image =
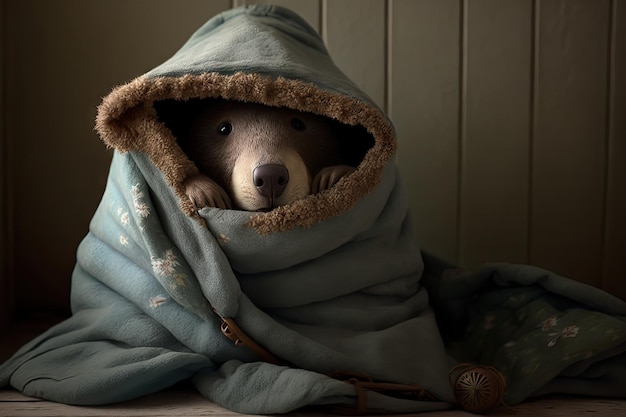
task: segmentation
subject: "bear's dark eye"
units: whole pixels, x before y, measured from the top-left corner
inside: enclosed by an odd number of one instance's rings
[[[232,131],[232,127],[231,123],[227,122],[223,122],[221,123],[220,123],[217,129],[217,132],[221,135],[225,136],[229,135]]]
[[[295,130],[299,131],[303,131],[307,128],[306,127],[303,121],[298,118],[293,118],[291,121],[291,125]]]

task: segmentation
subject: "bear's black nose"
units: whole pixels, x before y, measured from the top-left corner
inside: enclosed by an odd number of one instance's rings
[[[274,199],[280,196],[287,186],[289,179],[289,174],[287,168],[280,164],[266,164],[256,167],[253,171],[253,181],[258,191],[261,195],[270,199],[270,205],[274,207]]]

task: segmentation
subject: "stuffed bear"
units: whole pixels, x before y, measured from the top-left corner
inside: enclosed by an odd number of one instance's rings
[[[208,206],[229,209],[233,208],[250,211],[268,211],[309,195],[328,189],[355,170],[341,143],[338,124],[325,117],[286,108],[271,107],[260,104],[216,99],[204,99],[181,104],[185,108],[170,114],[170,118],[177,117],[176,121],[170,120],[170,124],[182,149],[198,168],[199,173],[186,179],[184,185],[187,196],[199,208]]]

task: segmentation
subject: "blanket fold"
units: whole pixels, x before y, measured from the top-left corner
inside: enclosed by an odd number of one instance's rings
[[[559,276],[549,271],[528,265],[490,264],[473,273],[452,268],[427,254],[426,263],[432,263],[422,278],[432,296],[431,301],[438,314],[439,329],[446,342],[449,353],[460,362],[479,363],[492,366],[504,375],[507,383],[504,399],[509,404],[519,403],[530,396],[549,393],[566,393],[626,397],[626,374],[624,370],[626,346],[626,303],[621,300],[594,287]]]
[[[317,33],[288,9],[272,6],[248,6],[221,13],[202,26],[172,58],[144,75],[111,91],[99,108],[96,128],[106,145],[115,148],[106,189],[78,253],[72,280],[72,316],[27,344],[0,367],[0,386],[10,385],[29,395],[71,404],[104,404],[138,397],[189,379],[205,397],[231,410],[256,414],[284,413],[307,405],[351,407],[358,411],[409,412],[443,409],[458,405],[449,373],[458,363],[474,363],[497,368],[506,384],[503,400],[512,405],[534,395],[554,392],[604,394],[626,397],[626,303],[606,293],[537,268],[521,265],[493,264],[475,272],[462,271],[418,249],[409,214],[408,203],[395,163],[395,131],[388,117],[334,65]],[[183,181],[199,171],[178,144],[176,135],[162,121],[169,107],[161,103],[214,98],[244,101],[305,111],[330,118],[345,126],[345,140],[366,151],[355,170],[330,189],[264,213],[208,208],[196,209],[184,193]]]

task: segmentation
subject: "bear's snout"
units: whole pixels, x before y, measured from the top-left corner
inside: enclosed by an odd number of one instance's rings
[[[258,146],[243,151],[234,162],[231,180],[227,187],[228,192],[232,195],[234,205],[239,208],[250,211],[268,211],[306,196],[310,193],[311,178],[306,165],[297,150],[285,146],[265,148]],[[270,141],[260,142],[264,145],[270,144]]]
[[[269,199],[271,208],[275,205],[275,201],[284,191],[289,181],[289,173],[287,168],[281,164],[266,164],[256,167],[253,171],[253,181],[256,188],[261,195]]]

